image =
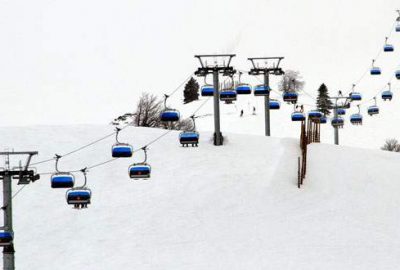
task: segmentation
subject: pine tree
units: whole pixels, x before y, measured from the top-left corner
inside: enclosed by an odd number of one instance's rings
[[[199,85],[197,81],[192,77],[185,86],[183,93],[184,93],[184,104],[186,104],[198,99],[199,95]]]
[[[318,91],[318,95],[317,99],[316,104],[317,109],[326,115],[330,115],[330,111],[333,104],[329,98],[329,95],[327,86],[324,84],[323,84],[319,87]]]

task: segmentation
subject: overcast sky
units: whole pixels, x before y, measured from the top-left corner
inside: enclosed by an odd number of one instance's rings
[[[239,69],[249,69],[248,56],[285,56],[283,68],[299,70],[306,82],[306,90],[313,94],[323,81],[333,93],[339,89],[348,90],[354,82],[358,80],[382,46],[396,17],[395,10],[400,8],[399,0],[270,0],[226,0],[222,1],[210,0],[195,1],[191,0],[150,1],[125,0],[0,0],[0,89],[1,93],[0,114],[0,125],[62,124],[83,123],[109,123],[114,117],[133,109],[138,97],[142,91],[160,94],[171,91],[199,66],[192,55],[203,53],[237,53],[237,58],[232,63]],[[383,85],[399,63],[400,55],[400,33],[394,33],[391,42],[398,46],[397,52],[389,57],[384,55],[378,63],[386,74],[381,78],[371,82],[368,78],[360,83],[360,90],[370,97]]]

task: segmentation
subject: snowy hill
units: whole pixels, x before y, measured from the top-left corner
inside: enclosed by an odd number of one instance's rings
[[[384,102],[378,98],[378,104],[380,107],[380,114],[372,117],[367,115],[367,108],[371,103],[364,103],[360,110],[363,115],[363,126],[355,126],[350,123],[350,115],[358,112],[356,101],[348,111],[344,117],[345,121],[344,129],[340,129],[340,144],[343,145],[363,148],[378,149],[383,145],[386,139],[391,138],[400,138],[400,130],[399,126],[394,124],[400,122],[400,114],[396,113],[400,105],[400,99],[394,93],[395,97],[391,102]],[[235,103],[227,105],[221,102],[221,132],[227,132],[244,134],[265,135],[264,118],[264,98],[251,95],[240,95]],[[293,111],[293,106],[282,102],[280,110],[271,111],[271,136],[284,138],[287,137],[298,139],[300,135],[300,124],[291,122],[290,116]],[[213,120],[213,100],[211,99],[200,109],[196,115],[205,116],[196,120],[196,124],[199,130],[204,131],[213,131],[214,127]],[[200,100],[184,105],[177,97],[172,104],[181,111],[184,117],[189,117],[200,106],[208,99],[200,96]],[[333,139],[334,130],[329,121],[326,125],[321,125],[321,142],[329,144],[333,144]],[[315,100],[303,94],[300,95],[299,104],[305,104],[305,113],[315,108]],[[273,99],[281,100],[281,95],[277,90],[270,94]],[[255,106],[257,115],[252,115],[252,110]],[[243,117],[239,117],[241,109],[245,112]],[[277,89],[275,85],[273,89]]]
[[[303,189],[296,188],[296,165],[299,148],[297,139],[274,138],[252,135],[227,134],[227,145],[215,148],[210,141],[211,133],[203,132],[199,148],[183,148],[178,145],[177,132],[171,132],[149,148],[149,162],[153,168],[152,178],[146,182],[128,179],[127,168],[129,164],[142,159],[140,152],[133,159],[119,160],[89,171],[88,185],[93,191],[92,205],[87,210],[77,211],[66,205],[63,191],[50,189],[49,177],[44,175],[41,180],[26,187],[14,200],[16,263],[18,269],[64,270],[69,269],[107,270],[112,269],[241,269],[364,269],[398,269],[400,248],[399,210],[400,172],[397,168],[400,155],[376,150],[368,150],[320,144],[310,146],[308,174]],[[111,126],[49,126],[1,129],[0,138],[3,146],[13,146],[15,150],[38,150],[40,154],[37,160],[48,158],[57,153],[62,154],[111,132]],[[62,160],[59,166],[65,170],[75,170],[109,159],[113,137]],[[162,134],[162,130],[129,127],[121,135],[120,140],[130,142],[137,148]],[[39,172],[52,172],[54,163],[38,165]]]

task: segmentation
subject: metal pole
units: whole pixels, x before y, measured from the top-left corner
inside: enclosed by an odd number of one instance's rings
[[[270,100],[269,91],[268,93],[265,97],[264,103],[265,105],[265,134],[266,136],[270,136],[270,106],[269,102]],[[264,83],[265,87],[269,88],[269,75],[268,71],[265,71],[264,76]]]
[[[334,141],[335,145],[339,145],[339,130],[338,126],[335,126],[334,129]],[[338,119],[337,105],[335,105],[334,110],[334,119]]]
[[[223,144],[222,138],[222,135],[220,131],[220,119],[219,98],[219,73],[217,69],[214,69],[213,73],[214,93],[214,125],[215,129],[214,138],[214,143],[217,147],[218,146]]]
[[[7,171],[3,179],[3,206],[5,207],[4,214],[4,226],[8,232],[13,233],[12,212],[12,177]],[[15,270],[15,261],[14,254],[15,252],[13,244],[3,247],[3,270]]]

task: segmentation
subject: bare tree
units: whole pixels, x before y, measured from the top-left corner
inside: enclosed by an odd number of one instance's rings
[[[112,125],[118,125],[124,123],[131,122],[134,126],[145,127],[153,127],[169,129],[178,130],[184,130],[189,131],[194,129],[193,121],[190,118],[181,120],[176,122],[168,123],[163,123],[160,119],[160,115],[163,110],[163,101],[156,96],[145,92],[143,92],[137,104],[136,109],[134,113],[127,113],[123,115],[118,117],[111,122]]]
[[[133,123],[135,126],[148,127],[160,127],[160,114],[162,110],[162,101],[157,98],[157,96],[144,92],[141,96],[137,105],[135,113],[133,113]]]
[[[388,139],[386,140],[384,146],[380,148],[385,151],[398,152],[400,152],[400,145],[396,139],[392,138],[393,139]]]
[[[160,114],[163,108],[162,101],[157,98],[157,96],[144,92],[141,96],[136,106],[136,111],[133,113],[126,113],[114,119],[111,123],[113,125],[118,125],[122,123],[126,123],[131,122],[134,126],[151,127],[160,127]]]
[[[302,90],[305,84],[306,83],[300,79],[302,79],[299,72],[291,70],[288,70],[284,72],[286,73],[282,76],[280,83],[279,81],[279,90],[284,92],[293,91],[297,92]]]

